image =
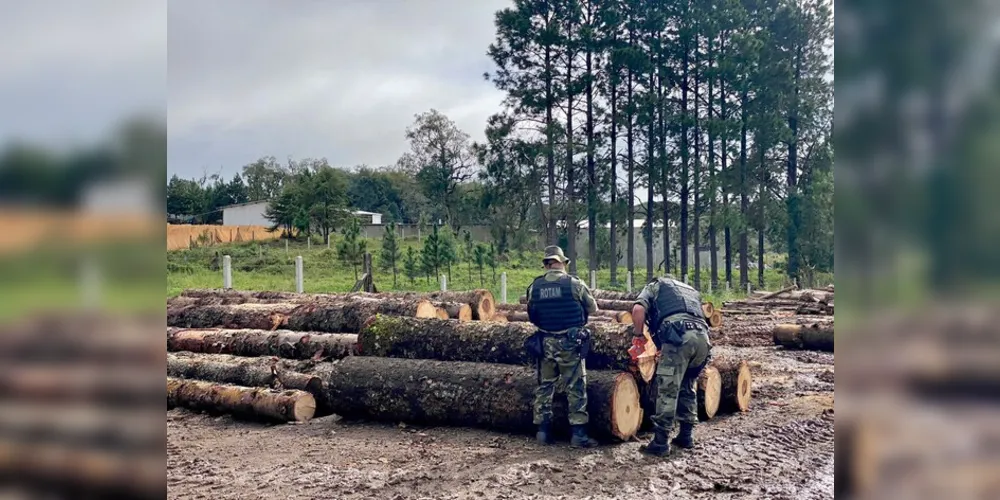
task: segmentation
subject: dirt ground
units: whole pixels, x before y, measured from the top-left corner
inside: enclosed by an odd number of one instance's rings
[[[696,427],[697,448],[690,450],[674,449],[668,458],[656,459],[641,454],[638,448],[652,436],[646,432],[633,442],[603,445],[595,450],[574,450],[566,442],[549,447],[537,445],[531,436],[459,428],[422,428],[399,424],[344,421],[333,415],[301,424],[271,426],[233,421],[230,417],[209,417],[178,409],[168,412],[168,493],[171,498],[221,499],[225,498],[440,499],[585,498],[740,498],[815,499],[834,498],[834,354],[785,350],[771,346],[736,347],[752,343],[719,336],[715,353],[740,355],[749,361],[754,376],[752,408],[748,413],[719,416]]]

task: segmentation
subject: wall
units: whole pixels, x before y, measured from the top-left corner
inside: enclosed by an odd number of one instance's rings
[[[264,217],[264,213],[268,205],[267,201],[249,204],[236,206],[223,209],[223,225],[232,226],[241,226],[245,225],[254,226],[270,226],[271,222]]]

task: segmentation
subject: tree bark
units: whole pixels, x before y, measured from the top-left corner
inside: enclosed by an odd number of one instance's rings
[[[357,334],[338,334],[281,330],[274,331],[254,329],[187,329],[175,327],[167,327],[167,349],[172,352],[183,351],[199,353],[227,354],[250,357],[261,356],[275,356],[287,359],[338,359],[356,354],[357,346]]]
[[[276,389],[293,389],[305,391],[315,395],[321,390],[321,381],[317,377],[295,371],[306,367],[304,363],[290,363],[275,357],[244,357],[219,354],[201,354],[180,353],[167,355],[167,375],[172,377],[251,387],[266,387]]]
[[[315,372],[324,382],[329,403],[334,413],[343,416],[393,422],[403,421],[416,424],[462,426],[521,432],[535,432],[532,407],[537,381],[536,369],[527,367],[468,362],[359,357],[318,365]],[[596,371],[587,372],[589,430],[598,436],[605,438],[627,439],[635,435],[641,421],[638,392],[634,379],[629,373]],[[566,427],[567,414],[564,394],[556,394],[553,425]]]
[[[296,390],[277,391],[265,388],[252,388],[167,377],[167,400],[168,408],[180,407],[212,414],[230,414],[237,418],[277,422],[308,421],[314,416],[316,405],[315,397],[307,392]]]
[[[713,360],[709,365],[717,370],[721,378],[721,396],[719,406],[719,412],[745,412],[749,410],[752,390],[752,379],[749,366],[745,360],[721,357]]]
[[[326,301],[316,301],[303,304],[246,304],[223,306],[190,307],[179,310],[168,310],[167,318],[169,326],[193,328],[212,328],[216,327],[272,330],[281,327],[298,331],[311,331],[331,333],[356,333],[365,321],[376,314],[431,318],[437,318],[435,307],[428,301],[421,299],[385,299],[377,300],[356,300],[340,302]]]
[[[250,303],[290,303],[301,304],[319,301],[378,300],[388,299],[397,300],[415,300],[424,299],[436,302],[468,303],[473,310],[473,319],[488,319],[495,311],[496,302],[492,292],[486,289],[463,291],[422,293],[418,292],[393,292],[371,293],[362,292],[315,294],[301,294],[289,292],[269,291],[241,291],[217,289],[189,289],[167,302],[170,309],[171,301],[178,306],[232,305]],[[192,302],[191,298],[199,300]]]
[[[774,343],[789,349],[801,349],[834,352],[834,329],[832,323],[816,323],[809,325],[799,325],[785,324],[776,326],[773,330]]]
[[[436,308],[443,309],[447,314],[447,319],[457,319],[461,321],[471,321],[473,317],[472,309],[469,304],[456,302],[431,302]]]
[[[501,323],[482,322],[462,323],[451,320],[418,320],[412,318],[381,316],[372,320],[358,335],[360,353],[365,356],[417,359],[434,359],[444,361],[460,361],[522,365],[535,364],[523,348],[523,342],[537,330],[533,325],[519,322]],[[612,323],[595,323],[588,326],[592,333],[591,347],[585,362],[588,369],[610,369],[621,370],[632,369],[634,365],[627,350],[632,344],[632,326]]]
[[[613,286],[619,284],[617,275],[618,267],[617,210],[617,154],[618,124],[617,89],[619,73],[617,67],[612,66],[610,78],[610,99],[611,113],[610,136],[610,162],[611,186],[609,219],[610,217],[610,246],[611,250],[610,261],[610,281]],[[617,33],[615,33],[611,44],[617,45]]]

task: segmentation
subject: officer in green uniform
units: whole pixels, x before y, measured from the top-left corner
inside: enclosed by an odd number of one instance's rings
[[[589,290],[581,280],[566,273],[565,266],[569,261],[559,246],[548,246],[543,261],[546,272],[534,280],[527,290],[529,320],[538,328],[538,332],[526,342],[526,346],[538,360],[539,382],[534,401],[534,424],[539,426],[537,440],[544,444],[551,444],[552,404],[557,382],[561,377],[565,383],[568,402],[569,420],[573,430],[571,444],[575,447],[593,447],[598,443],[587,435],[586,428],[588,423],[585,358],[589,345],[589,334],[585,327],[589,315],[599,310]]]
[[[654,438],[642,451],[653,456],[665,456],[671,451],[667,438],[672,429],[675,418],[680,421],[680,431],[672,443],[683,448],[694,447],[693,429],[698,420],[697,410],[696,385],[698,377],[711,358],[711,346],[708,336],[709,328],[703,317],[700,293],[690,286],[667,275],[650,282],[638,297],[632,311],[635,335],[641,337],[643,322],[647,325],[660,352],[661,358],[657,365],[655,381],[657,394],[655,414],[651,418],[654,425]]]

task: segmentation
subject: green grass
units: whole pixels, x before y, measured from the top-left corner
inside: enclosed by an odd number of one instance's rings
[[[190,288],[218,288],[222,286],[222,274],[218,267],[222,255],[231,255],[233,268],[233,287],[240,290],[261,290],[294,291],[295,256],[303,256],[304,276],[304,290],[308,293],[332,293],[349,291],[355,282],[354,269],[337,259],[335,250],[327,249],[325,245],[313,245],[309,249],[305,243],[290,242],[287,254],[284,241],[240,243],[167,252],[167,297],[173,297]],[[508,276],[508,302],[516,302],[536,276],[541,273],[540,254],[523,253],[514,255],[497,269],[495,279],[491,268],[484,269],[481,282],[478,269],[473,266],[471,273],[467,264],[454,265],[448,282],[448,290],[464,290],[487,287],[500,301],[500,272],[506,272]],[[385,270],[380,266],[379,249],[380,240],[368,240],[368,247],[372,254],[376,270],[374,279],[379,290],[394,291],[435,291],[441,289],[437,279],[420,276],[411,281],[400,272],[394,287],[391,270]],[[619,286],[613,287],[610,283],[610,271],[607,267],[597,272],[597,288],[625,290],[626,269],[618,267]],[[704,293],[704,298],[717,304],[744,296],[745,292],[719,290],[715,293]],[[783,273],[769,269],[764,275],[768,290],[778,288],[785,282]],[[638,270],[634,287],[638,288],[645,280],[645,267]],[[401,241],[404,251],[409,246],[420,247],[416,240]],[[588,263],[584,260],[579,263],[580,275],[585,275]],[[702,272],[702,285],[707,288],[709,272]],[[751,270],[751,280],[756,280],[756,270]]]

